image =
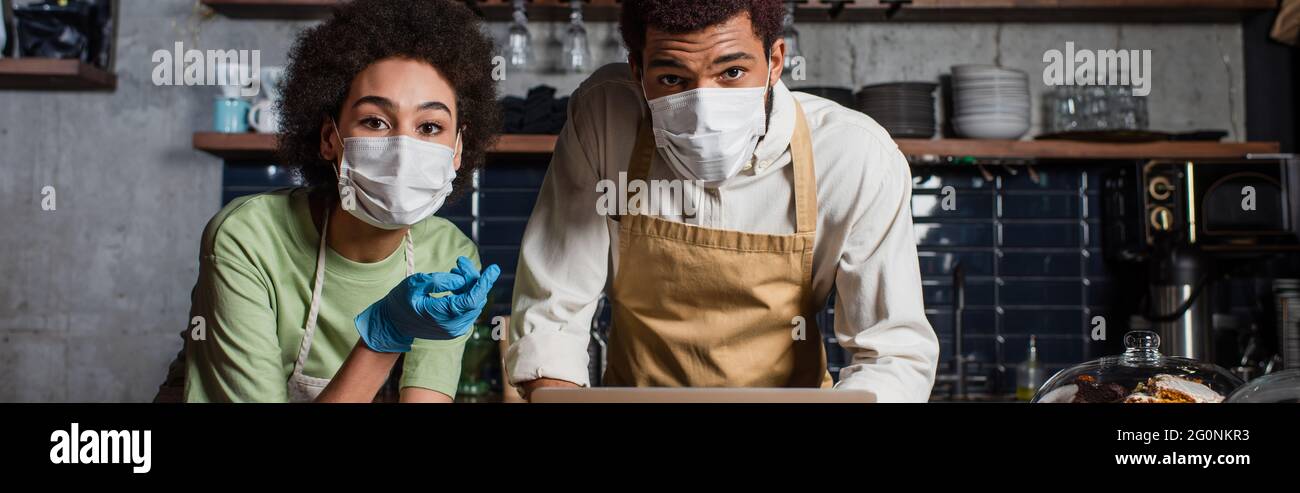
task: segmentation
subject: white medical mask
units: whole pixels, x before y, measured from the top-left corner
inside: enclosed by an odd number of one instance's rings
[[[429,217],[441,207],[452,190],[456,172],[454,162],[456,149],[406,136],[389,137],[354,137],[343,139],[343,157],[337,170],[339,191],[345,209],[355,217],[377,228],[393,230],[411,226]],[[354,199],[353,207],[348,207],[346,191],[350,188]],[[458,131],[456,143],[459,147],[460,136]]]
[[[759,141],[766,131],[766,93],[770,79],[770,66],[764,86],[748,88],[701,88],[648,100],[655,143],[662,157],[682,178],[699,181],[705,186],[716,187],[724,181],[737,175],[753,155]]]

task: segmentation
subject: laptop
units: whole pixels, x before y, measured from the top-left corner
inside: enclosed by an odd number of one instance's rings
[[[560,387],[542,387],[533,391],[531,401],[535,403],[752,403],[871,403],[876,400],[868,391],[806,388],[711,388],[621,387],[580,388]]]

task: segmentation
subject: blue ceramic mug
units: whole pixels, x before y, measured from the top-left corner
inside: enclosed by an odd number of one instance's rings
[[[247,118],[250,107],[249,101],[238,98],[222,98],[216,100],[214,105],[213,120],[214,131],[228,133],[243,133],[248,131],[249,127]]]

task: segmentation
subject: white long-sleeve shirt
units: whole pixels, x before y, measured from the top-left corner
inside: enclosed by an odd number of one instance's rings
[[[769,128],[746,169],[717,188],[704,190],[693,217],[665,214],[658,217],[713,228],[772,234],[791,234],[796,230],[789,145],[793,133],[796,97],[804,109],[812,137],[817,186],[818,213],[813,265],[813,286],[817,300],[826,300],[834,287],[837,293],[834,333],[851,358],[835,388],[868,390],[881,402],[925,402],[929,397],[938,363],[938,340],[924,313],[920,275],[910,211],[911,177],[907,162],[886,131],[868,116],[812,95],[790,92],[782,82],[776,83]],[[647,117],[641,90],[624,63],[600,68],[573,93],[568,106],[568,122],[560,134],[552,160],[524,235],[516,277],[511,322],[512,343],[506,357],[509,382],[516,384],[543,377],[589,385],[588,360],[591,321],[601,294],[611,286],[617,267],[619,223],[598,212],[599,180],[618,181],[620,172],[626,172],[640,120]],[[656,153],[647,179],[680,180]],[[658,203],[671,204],[667,196]]]

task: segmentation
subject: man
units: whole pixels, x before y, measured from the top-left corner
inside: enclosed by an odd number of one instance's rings
[[[542,386],[588,386],[589,326],[602,292],[610,296],[613,318],[604,386],[675,386],[830,387],[832,382],[814,317],[834,290],[837,296],[834,328],[838,341],[852,356],[836,388],[867,390],[880,402],[927,401],[936,369],[939,343],[925,316],[909,206],[911,183],[909,166],[886,132],[867,116],[814,96],[791,93],[780,80],[785,46],[780,36],[781,0],[625,0],[620,25],[630,63],[604,67],[581,85],[570,100],[569,116],[523,239],[513,303],[512,344],[507,356],[508,380],[526,396]],[[675,207],[670,187],[647,187],[659,197],[632,201],[623,215],[610,215],[598,204],[608,183],[619,181],[622,172],[626,181],[699,184],[699,192],[686,207]]]

